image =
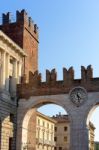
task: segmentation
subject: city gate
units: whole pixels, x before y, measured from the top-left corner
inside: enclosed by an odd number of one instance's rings
[[[53,103],[61,106],[66,110],[69,116],[70,120],[70,150],[89,150],[89,146],[88,127],[90,117],[95,108],[99,105],[99,78],[93,78],[93,71],[91,65],[86,68],[83,65],[81,68],[81,79],[74,79],[74,71],[72,67],[67,70],[66,68],[63,68],[63,80],[61,81],[57,81],[57,74],[54,68],[52,71],[46,70],[46,81],[44,82],[41,81],[41,75],[36,71],[33,75],[30,71],[29,76],[29,82],[27,83],[25,82],[25,78],[23,77],[22,83],[18,85],[17,89],[18,101],[18,106],[17,127],[17,150],[22,150],[22,146],[26,143],[28,143],[29,127],[29,122],[32,116],[36,114],[34,113],[37,108],[45,104]],[[36,149],[34,147],[36,141],[31,142],[33,141],[32,137],[29,142],[30,146],[31,145],[32,149]]]

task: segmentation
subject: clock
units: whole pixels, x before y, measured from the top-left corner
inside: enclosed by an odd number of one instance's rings
[[[88,97],[86,89],[85,89],[82,87],[76,87],[72,89],[69,94],[69,97],[72,102],[73,103],[78,107],[86,101]]]

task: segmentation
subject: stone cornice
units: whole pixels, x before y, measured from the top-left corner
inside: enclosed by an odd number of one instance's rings
[[[23,56],[24,56],[24,57],[28,55],[24,52],[26,51],[24,50],[20,47],[12,40],[5,34],[0,30],[0,38],[7,43],[12,47],[15,49],[13,50],[15,50]]]

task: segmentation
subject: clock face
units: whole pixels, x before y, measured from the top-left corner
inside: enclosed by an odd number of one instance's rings
[[[77,87],[73,88],[70,92],[69,97],[70,95],[70,100],[78,107],[82,104],[87,100],[87,94],[86,90],[82,87]]]

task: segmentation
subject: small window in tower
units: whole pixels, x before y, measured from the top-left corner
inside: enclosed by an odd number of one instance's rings
[[[62,150],[62,147],[59,147],[59,150]]]

